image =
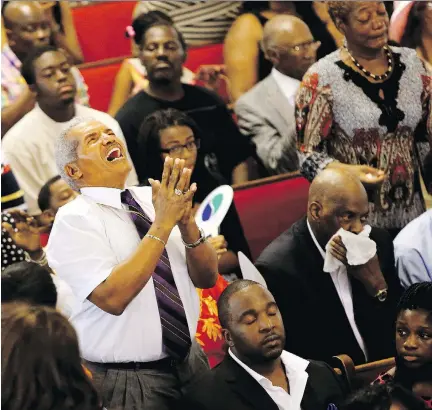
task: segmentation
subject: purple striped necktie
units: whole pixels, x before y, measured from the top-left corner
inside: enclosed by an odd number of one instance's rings
[[[165,248],[152,275],[162,328],[162,339],[165,352],[176,359],[184,359],[188,353],[191,345],[191,340],[185,311],[172,274],[169,259]],[[141,239],[146,235],[152,224],[150,220],[141,207],[133,197],[129,190],[126,190],[121,193],[121,202],[128,207],[129,214],[136,228]]]

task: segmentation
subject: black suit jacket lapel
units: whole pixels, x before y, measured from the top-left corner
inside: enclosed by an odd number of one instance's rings
[[[221,366],[220,372],[221,371],[225,379],[232,389],[251,409],[262,410],[278,410],[276,403],[271,398],[261,385],[240,366],[227,354]]]

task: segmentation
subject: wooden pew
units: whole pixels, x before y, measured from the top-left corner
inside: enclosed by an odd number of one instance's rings
[[[266,246],[306,213],[309,182],[296,172],[256,180],[234,186],[234,200],[252,255],[254,261]]]
[[[346,355],[340,355],[335,357],[335,372],[343,379],[344,383],[349,391],[354,391],[373,382],[380,374],[386,372],[395,366],[395,359],[391,358],[355,366],[351,358]]]

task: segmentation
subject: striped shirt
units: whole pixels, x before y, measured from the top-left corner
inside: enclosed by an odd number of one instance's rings
[[[225,36],[231,25],[240,13],[242,5],[242,1],[229,1],[209,0],[207,1],[140,1],[135,8],[133,15],[134,18],[141,14],[156,10],[163,12],[172,18],[177,29],[182,33],[188,46],[202,46],[202,45],[223,43]]]

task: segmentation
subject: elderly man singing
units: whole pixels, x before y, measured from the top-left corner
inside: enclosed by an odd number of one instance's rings
[[[196,183],[190,184],[191,171],[184,167],[184,161],[167,158],[160,181],[150,180],[151,186],[125,189],[125,181],[131,169],[124,144],[105,124],[91,119],[77,118],[59,137],[56,149],[57,166],[63,179],[82,194],[58,211],[48,244],[47,257],[50,266],[71,286],[81,305],[71,318],[79,336],[83,356],[107,408],[138,409],[170,409],[181,396],[182,389],[208,367],[205,356],[194,340],[199,310],[199,302],[195,287],[208,288],[215,284],[217,277],[217,255],[197,226],[191,212],[192,198],[197,189]]]

